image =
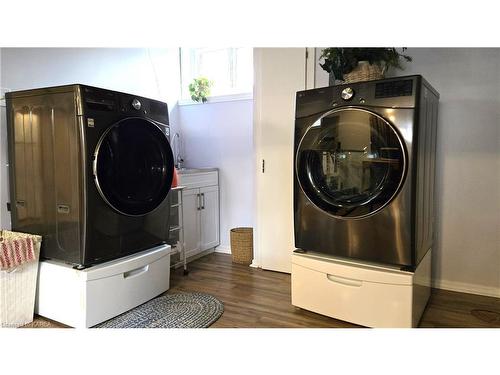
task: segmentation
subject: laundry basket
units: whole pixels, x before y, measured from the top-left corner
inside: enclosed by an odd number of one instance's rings
[[[22,264],[14,268],[6,270],[0,270],[0,327],[18,327],[29,323],[33,321],[35,298],[37,279],[39,255],[42,237],[37,235],[0,230],[0,238],[4,241],[12,241],[18,239],[31,238],[33,241],[34,260]],[[0,250],[4,249],[0,245]]]
[[[232,261],[235,263],[250,265],[253,259],[253,228],[249,227],[240,227],[231,229],[230,234],[230,238]]]

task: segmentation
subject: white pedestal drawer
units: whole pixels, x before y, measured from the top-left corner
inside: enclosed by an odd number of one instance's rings
[[[428,251],[415,273],[351,263],[337,262],[331,259],[294,254],[292,258],[292,304],[298,307],[338,319],[369,327],[413,327],[417,326],[430,294],[430,267],[431,251]]]
[[[73,327],[90,327],[116,316],[153,298],[169,289],[170,263],[170,246],[163,245],[123,258],[91,267],[83,270],[75,270],[69,265],[48,261],[40,262],[35,312],[40,315]]]

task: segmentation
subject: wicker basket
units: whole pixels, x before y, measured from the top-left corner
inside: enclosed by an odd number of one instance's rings
[[[232,259],[234,263],[249,265],[252,263],[253,257],[253,228],[249,227],[241,227],[239,228],[234,228],[230,230],[230,239]]]
[[[344,83],[351,83],[355,82],[375,80],[384,78],[385,67],[381,66],[377,64],[370,65],[368,61],[360,61],[355,69],[349,73],[343,75]]]
[[[25,263],[12,270],[0,270],[0,327],[17,327],[25,325],[33,321],[38,269],[38,261],[42,237],[37,235],[28,234],[1,230],[0,235],[4,241],[9,241],[17,238],[30,237],[34,240],[36,261]]]

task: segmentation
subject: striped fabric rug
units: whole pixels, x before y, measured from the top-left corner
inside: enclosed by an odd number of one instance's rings
[[[217,321],[224,311],[224,307],[221,301],[213,296],[202,293],[175,293],[160,296],[118,316],[95,326],[92,328],[205,328]]]

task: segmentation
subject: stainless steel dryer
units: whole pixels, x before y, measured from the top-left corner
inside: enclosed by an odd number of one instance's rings
[[[294,198],[295,244],[299,252],[316,252],[338,257],[399,266],[404,269],[414,270],[427,251],[432,247],[434,228],[434,185],[437,111],[439,95],[421,75],[403,77],[333,86],[298,92],[296,97]]]
[[[133,95],[82,85],[70,85],[57,87],[11,92],[6,95],[10,173],[11,216],[13,230],[42,234],[43,238],[41,257],[55,259],[83,267],[131,254],[166,242],[168,238],[169,203],[167,199],[173,176],[173,157],[169,142],[168,112],[166,103]]]

